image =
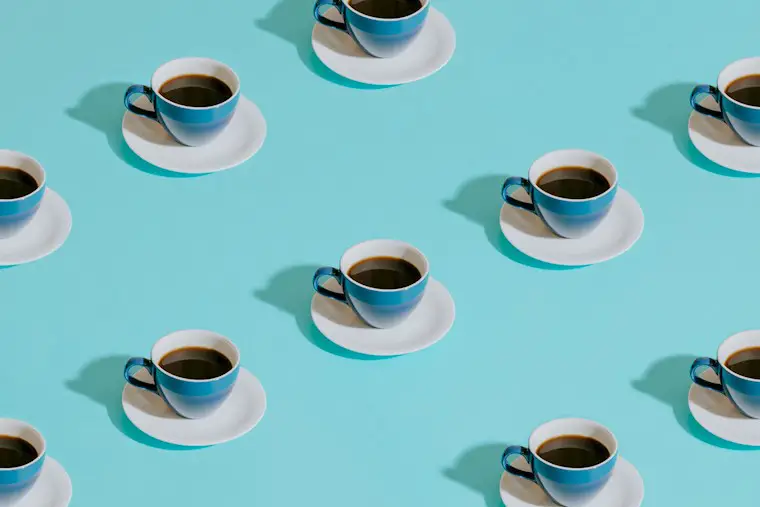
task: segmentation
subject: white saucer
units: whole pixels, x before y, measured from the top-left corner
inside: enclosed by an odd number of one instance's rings
[[[47,256],[59,249],[67,239],[72,227],[72,218],[70,210],[64,199],[57,193],[48,187],[41,201],[39,209],[33,218],[25,227],[12,237],[0,239],[0,266],[10,266],[32,262]]]
[[[632,247],[642,234],[644,223],[644,215],[638,203],[632,195],[623,189],[619,188],[609,214],[597,228],[585,237],[577,239],[567,239],[556,236],[549,230],[538,216],[505,203],[502,207],[500,217],[501,228],[504,235],[511,244],[526,255],[547,263],[569,266],[581,266],[599,263],[621,255]],[[523,189],[519,189],[512,195],[521,201],[530,202],[527,194]]]
[[[760,173],[760,147],[754,147],[743,142],[727,124],[714,118],[692,111],[688,125],[689,135],[693,144],[705,157],[719,165],[736,171],[750,173]],[[707,96],[699,104],[714,110],[719,110],[718,106],[713,97]]]
[[[72,486],[71,481],[67,473],[60,463],[47,455],[40,475],[34,484],[23,497],[16,499],[8,504],[0,503],[0,507],[67,507],[71,501],[72,495]]]
[[[311,315],[316,326],[324,336],[341,347],[361,354],[377,356],[392,356],[412,353],[429,347],[444,337],[453,325],[455,318],[455,304],[448,290],[438,281],[431,277],[422,300],[409,318],[396,327],[389,329],[380,329],[372,328],[363,323],[347,305],[315,293],[311,306]],[[340,285],[333,279],[328,279],[324,286],[328,289],[340,292]]]
[[[233,440],[245,434],[254,428],[262,418],[266,409],[266,394],[259,380],[247,370],[241,367],[234,387],[229,397],[218,410],[206,418],[193,420],[180,417],[157,395],[127,384],[123,390],[122,403],[125,413],[131,422],[142,431],[157,440],[181,446],[206,446],[219,444]],[[147,382],[152,382],[151,378],[143,368],[134,377]]]
[[[318,58],[334,72],[350,80],[373,85],[396,85],[417,81],[435,73],[446,65],[453,55],[456,44],[456,35],[451,24],[441,12],[431,6],[425,25],[415,41],[402,53],[392,58],[377,58],[367,55],[348,34],[316,23],[312,35],[312,46]],[[331,8],[323,15],[332,20],[343,21],[336,8]]]
[[[262,147],[267,131],[266,121],[258,107],[245,97],[241,95],[235,114],[225,130],[209,144],[198,147],[188,147],[175,142],[159,123],[127,111],[123,117],[122,132],[126,143],[139,157],[153,165],[174,172],[189,174],[203,174],[221,171],[241,164],[249,159]],[[140,96],[135,105],[152,111],[152,106],[145,96]]]
[[[692,383],[688,398],[690,411],[696,421],[710,433],[726,441],[749,446],[760,446],[760,420],[752,419],[740,413],[725,395],[696,385]],[[718,383],[718,376],[710,369],[706,369],[700,376],[706,380]]]
[[[644,495],[644,485],[641,476],[633,465],[619,456],[613,474],[605,487],[586,507],[639,507],[643,501]],[[503,503],[508,507],[556,507],[556,505],[536,483],[520,478],[508,473],[503,472],[500,483],[500,493]],[[527,471],[527,464],[521,461],[516,467]]]

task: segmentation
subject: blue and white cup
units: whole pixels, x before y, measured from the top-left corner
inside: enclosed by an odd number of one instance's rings
[[[760,419],[760,379],[754,379],[737,374],[726,366],[726,362],[731,355],[741,350],[752,347],[760,347],[760,331],[754,330],[741,332],[726,339],[718,348],[717,359],[706,357],[697,358],[691,366],[690,375],[693,382],[699,386],[715,391],[724,395],[734,404],[739,411],[748,417],[755,419]],[[710,368],[715,372],[719,379],[718,383],[703,379],[698,375],[705,367]]]
[[[383,58],[391,58],[401,53],[411,45],[420,33],[426,21],[430,6],[430,0],[422,0],[422,6],[418,11],[405,17],[391,19],[372,17],[359,12],[350,5],[349,0],[317,0],[314,9],[314,15],[317,21],[326,26],[349,34],[363,51],[374,57]],[[334,21],[321,14],[321,8],[331,6],[336,8],[344,21]]]
[[[408,318],[416,308],[423,297],[429,279],[429,263],[421,251],[407,243],[394,240],[370,240],[351,247],[344,253],[340,261],[340,269],[329,267],[321,267],[314,273],[313,282],[314,290],[320,295],[334,299],[349,306],[359,318],[371,327],[384,329],[396,326]],[[349,272],[352,267],[359,262],[374,257],[393,257],[403,259],[416,267],[422,275],[420,279],[411,285],[397,289],[378,289],[361,284],[350,277]],[[326,276],[333,277],[340,285],[343,291],[335,292],[320,285],[320,279]]]
[[[172,60],[159,67],[152,76],[150,87],[142,85],[132,85],[127,89],[124,99],[125,106],[130,112],[153,120],[161,124],[171,137],[181,144],[189,146],[200,146],[210,142],[223,132],[230,122],[236,110],[240,95],[240,80],[234,71],[228,66],[218,61],[207,58],[190,57]],[[228,99],[217,105],[205,107],[191,107],[175,103],[160,94],[160,89],[167,81],[180,76],[194,74],[214,77],[225,83],[234,94]],[[133,104],[133,96],[144,94],[153,106],[153,110],[144,109]]]
[[[138,357],[130,358],[125,365],[124,374],[126,381],[133,386],[158,394],[178,415],[190,419],[199,419],[210,415],[218,409],[229,396],[236,382],[239,373],[240,353],[235,344],[227,338],[214,332],[202,330],[186,330],[174,332],[158,340],[153,347],[150,359]],[[231,370],[216,378],[199,380],[176,376],[161,368],[160,361],[167,353],[186,347],[201,347],[215,350],[227,357],[233,365]],[[153,382],[145,382],[132,376],[132,371],[138,367],[145,368],[152,378]]]
[[[12,237],[28,224],[37,212],[45,192],[46,184],[46,177],[45,172],[41,164],[31,157],[19,152],[8,150],[0,150],[0,166],[18,168],[30,175],[36,180],[38,186],[36,190],[25,196],[14,199],[0,199],[0,239]]]
[[[10,436],[23,439],[34,447],[38,454],[37,458],[25,465],[13,468],[0,468],[0,505],[12,505],[27,493],[40,475],[46,456],[46,443],[40,432],[28,423],[12,419],[0,419],[0,435]]]
[[[574,418],[552,420],[535,429],[529,439],[529,447],[515,446],[508,446],[502,456],[501,462],[506,472],[529,481],[537,483],[554,502],[564,507],[584,507],[604,488],[612,474],[618,458],[618,443],[612,432],[599,423],[589,420]],[[544,460],[538,455],[538,449],[549,440],[566,435],[583,436],[593,438],[604,445],[610,453],[610,457],[601,463],[591,467],[581,468],[572,468],[555,465]],[[529,463],[530,471],[522,470],[513,466],[510,458],[521,456]]]
[[[506,203],[538,215],[552,232],[561,237],[574,239],[583,237],[591,232],[604,220],[612,206],[618,187],[618,174],[612,163],[600,155],[585,150],[559,150],[547,154],[536,160],[529,169],[528,179],[513,176],[506,179],[502,188],[502,197]],[[577,166],[592,169],[604,176],[610,184],[610,188],[602,194],[586,199],[569,199],[550,194],[538,187],[538,181],[547,171],[566,166]],[[524,202],[511,196],[512,192],[515,187],[522,187],[528,194],[531,202]]]
[[[725,122],[745,143],[755,146],[760,146],[760,107],[744,104],[733,99],[726,94],[727,87],[734,81],[742,77],[760,74],[760,57],[753,57],[733,62],[723,69],[718,76],[717,86],[702,84],[695,87],[691,94],[690,102],[693,109],[699,113]],[[698,101],[701,95],[711,95],[718,104],[719,110],[715,110],[702,106]]]

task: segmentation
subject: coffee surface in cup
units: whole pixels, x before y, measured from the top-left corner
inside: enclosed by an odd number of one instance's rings
[[[365,15],[377,18],[391,19],[402,18],[410,15],[421,9],[423,4],[421,0],[350,0],[349,5],[359,12]]]
[[[593,438],[579,435],[563,435],[548,440],[542,444],[537,451],[538,456],[544,460],[555,465],[570,468],[584,468],[596,466],[609,458],[611,454],[605,445]]]
[[[178,377],[195,380],[206,380],[219,377],[232,370],[234,364],[223,354],[216,350],[204,347],[184,347],[168,352],[159,362],[159,366],[167,372]]]
[[[760,74],[754,74],[741,77],[731,82],[726,88],[726,95],[736,101],[749,106],[760,107]]]
[[[0,166],[0,199],[15,199],[27,196],[36,190],[39,185],[34,177],[21,169],[13,167]]]
[[[0,435],[0,469],[5,468],[14,468],[23,466],[28,464],[35,460],[38,456],[38,452],[32,444],[19,437],[4,435]]]
[[[725,363],[728,369],[739,375],[755,379],[760,379],[760,347],[748,347],[735,352],[729,356]]]
[[[411,285],[422,279],[422,273],[412,263],[400,258],[383,256],[379,256],[362,260],[352,266],[348,272],[348,276],[360,284],[377,289],[400,289]]]
[[[233,92],[227,84],[218,78],[210,76],[197,74],[190,74],[176,77],[166,82],[160,87],[159,94],[170,101],[184,106],[195,107],[209,107],[218,105],[232,97]]]
[[[579,166],[566,166],[553,169],[540,176],[536,185],[545,192],[554,196],[569,199],[586,199],[598,196],[610,189],[611,185],[605,176],[590,168]]]

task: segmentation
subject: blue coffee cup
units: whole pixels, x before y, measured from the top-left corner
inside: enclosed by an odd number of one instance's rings
[[[40,475],[46,456],[46,443],[40,432],[30,425],[22,421],[11,419],[0,419],[0,435],[20,438],[32,445],[37,453],[37,458],[25,465],[12,468],[0,468],[0,505],[11,505],[26,494]]]
[[[340,269],[329,267],[318,268],[313,277],[313,289],[320,295],[334,299],[351,307],[357,316],[368,325],[375,328],[391,328],[403,322],[416,309],[424,294],[429,276],[429,264],[422,252],[407,243],[394,240],[370,240],[351,247],[343,255],[340,261]],[[361,261],[376,257],[390,257],[403,259],[415,266],[422,276],[415,283],[399,289],[378,289],[361,284],[352,278],[349,274],[352,267]],[[342,288],[342,292],[335,292],[320,285],[321,278],[327,276],[335,278]]]
[[[760,147],[760,107],[751,106],[737,101],[728,96],[726,91],[730,84],[742,77],[760,74],[760,56],[736,61],[730,64],[720,72],[716,86],[703,84],[695,87],[691,94],[690,102],[693,109],[697,112],[724,122],[747,144]],[[711,95],[718,104],[719,110],[715,110],[705,107],[698,102],[699,97],[703,95]]]
[[[582,237],[593,231],[609,213],[618,188],[618,174],[613,164],[600,155],[585,150],[560,150],[546,154],[534,162],[530,168],[528,179],[520,177],[507,177],[502,188],[502,197],[507,204],[533,213],[540,217],[549,229],[560,237],[573,239]],[[543,175],[554,169],[567,166],[582,167],[592,169],[606,178],[610,186],[606,191],[594,197],[583,199],[571,199],[552,195],[539,188],[538,182]],[[514,187],[522,187],[528,194],[531,202],[524,202],[511,196]]]
[[[230,67],[213,59],[192,57],[177,59],[166,63],[157,69],[151,79],[151,86],[133,85],[127,89],[124,99],[125,106],[130,112],[153,120],[161,124],[171,137],[181,144],[189,146],[200,146],[211,142],[227,127],[235,112],[240,96],[240,82],[238,77]],[[160,93],[161,87],[170,80],[185,75],[199,75],[215,77],[225,83],[233,93],[229,99],[217,105],[205,107],[194,107],[178,104],[169,100]],[[149,110],[136,106],[133,102],[133,96],[144,94],[153,106],[154,110]]]
[[[317,21],[326,26],[349,34],[362,49],[369,55],[380,58],[389,58],[399,54],[409,47],[419,34],[425,23],[429,10],[430,0],[422,0],[420,9],[408,16],[394,19],[378,18],[366,15],[358,11],[350,4],[349,0],[317,0],[314,9],[314,15]],[[331,6],[336,8],[344,21],[335,21],[321,15],[321,7]]]
[[[505,449],[501,461],[506,472],[529,481],[537,483],[554,502],[564,507],[584,507],[604,488],[612,474],[618,458],[618,443],[612,432],[602,425],[593,421],[574,418],[552,420],[535,429],[529,439],[529,447],[510,446]],[[561,436],[581,436],[593,438],[605,446],[611,455],[606,460],[592,467],[574,468],[559,466],[542,459],[537,453],[543,443]],[[511,457],[522,456],[528,463],[530,472],[513,467]]]
[[[138,357],[130,358],[125,365],[124,374],[126,381],[133,386],[158,394],[178,415],[190,419],[199,419],[210,415],[218,409],[229,396],[236,382],[239,370],[240,356],[238,349],[231,340],[214,332],[202,330],[185,330],[172,333],[158,340],[153,347],[150,359]],[[188,347],[201,347],[215,350],[225,356],[233,365],[231,370],[216,378],[199,380],[180,377],[167,372],[160,364],[163,357],[173,351]],[[153,382],[145,382],[132,376],[132,371],[137,367],[145,368],[152,378]]]
[[[726,396],[741,413],[753,419],[760,419],[760,379],[746,377],[736,373],[726,366],[726,361],[735,353],[748,348],[760,347],[760,331],[756,330],[742,332],[734,335],[725,340],[718,348],[717,359],[706,357],[697,358],[693,363],[690,370],[690,375],[693,382],[699,386],[718,392]],[[705,367],[710,368],[715,372],[719,379],[718,383],[703,379],[699,376],[699,372]]]
[[[29,156],[19,152],[8,150],[0,150],[0,166],[9,167],[20,169],[34,178],[37,184],[37,189],[23,197],[12,199],[0,199],[0,238],[7,238],[16,234],[28,224],[37,212],[45,192],[46,184],[46,177],[44,169],[36,160]]]

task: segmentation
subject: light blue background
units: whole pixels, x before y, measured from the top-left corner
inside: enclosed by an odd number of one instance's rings
[[[689,145],[686,128],[689,92],[696,82],[712,83],[725,63],[758,53],[757,24],[760,6],[755,0],[737,0],[721,15],[714,2],[643,0],[628,3],[597,0],[531,2],[433,0],[457,29],[457,53],[445,70],[417,84],[381,89],[354,86],[328,72],[311,53],[311,0],[167,0],[132,5],[98,0],[4,1],[1,10],[0,146],[33,154],[47,168],[50,186],[66,197],[75,218],[72,234],[60,252],[39,262],[0,271],[0,414],[33,422],[48,438],[50,453],[66,467],[74,483],[74,507],[253,505],[282,506],[498,506],[499,454],[507,443],[524,444],[533,426],[551,418],[574,415],[597,419],[617,433],[622,455],[637,465],[646,483],[646,505],[712,506],[756,503],[759,453],[724,444],[700,429],[687,413],[688,366],[694,356],[714,354],[718,344],[733,332],[758,327],[758,180],[730,173],[707,161]],[[317,265],[335,265],[345,247],[375,236],[412,241],[429,256],[433,275],[446,283],[457,303],[457,322],[449,335],[430,350],[399,358],[365,361],[335,348],[315,331],[310,320],[311,276]],[[122,417],[122,366],[128,355],[147,355],[153,342],[172,330],[200,327],[226,334],[240,345],[243,365],[262,379],[270,407],[257,429],[233,443],[192,451],[171,450],[141,434]],[[597,150],[618,166],[621,184],[639,200],[647,218],[643,237],[629,253],[606,264],[571,270],[547,269],[519,254],[501,238],[498,223],[500,184],[507,174],[524,175],[533,159],[558,147]],[[241,167],[215,175],[176,179],[141,162],[121,141],[122,94],[129,83],[148,83],[154,67],[180,56],[210,56],[230,64],[240,75],[243,93],[261,106],[270,131],[262,151]]]

